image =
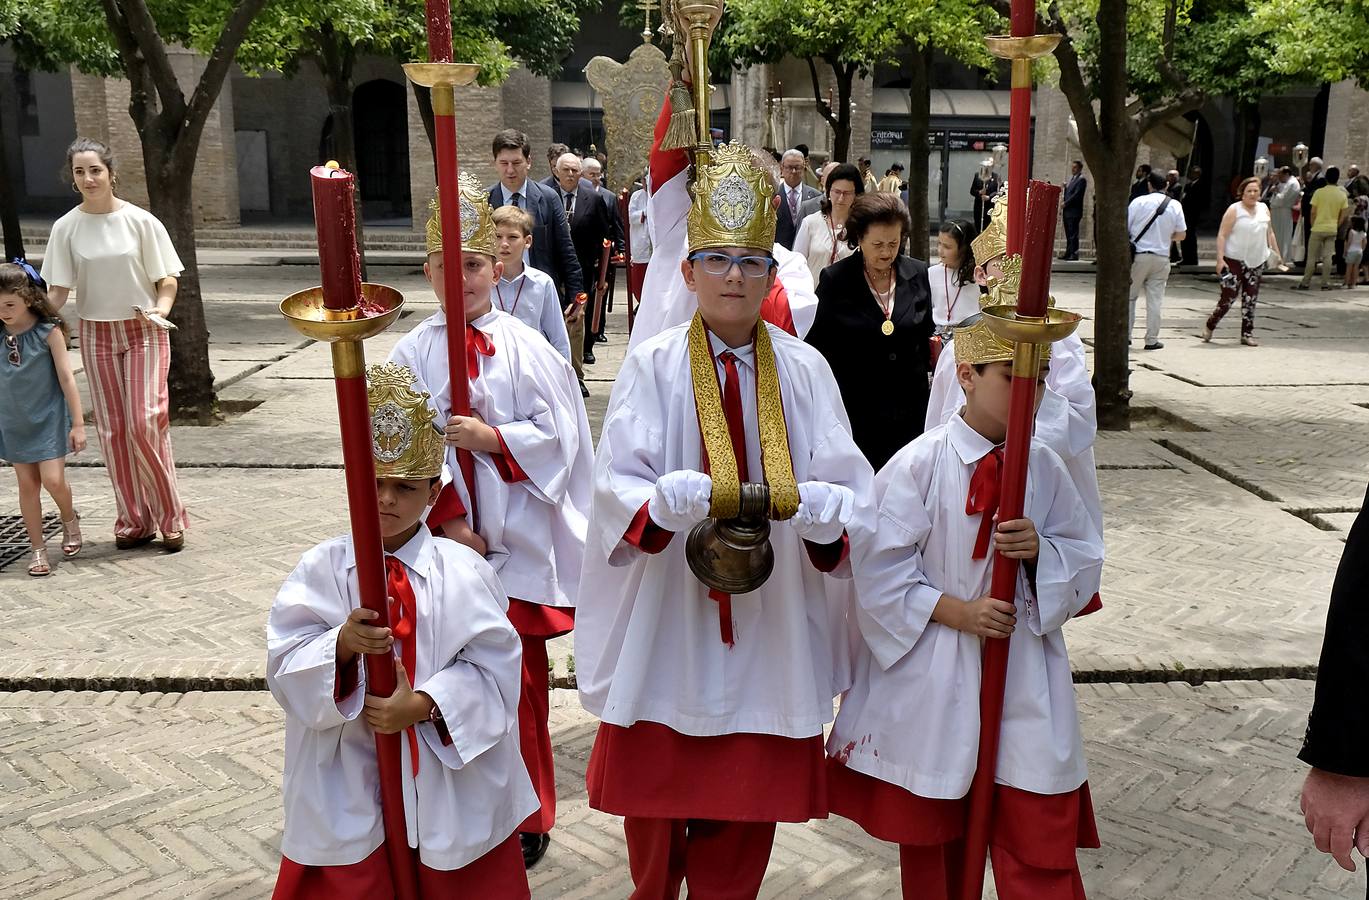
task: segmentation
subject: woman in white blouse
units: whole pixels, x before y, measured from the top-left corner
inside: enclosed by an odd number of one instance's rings
[[[851,164],[839,164],[826,177],[826,197],[822,201],[820,210],[805,217],[801,222],[792,250],[804,256],[816,285],[824,268],[850,255],[853,251],[846,239],[845,223],[855,198],[864,192],[864,185],[858,169]]]
[[[963,220],[949,220],[941,224],[937,240],[938,262],[928,268],[928,276],[936,334],[944,339],[949,339],[955,325],[980,312],[980,288],[974,277],[976,262],[971,243],[976,235],[973,225]]]
[[[1239,200],[1228,208],[1221,221],[1217,238],[1218,258],[1216,270],[1221,279],[1221,293],[1216,307],[1208,319],[1200,336],[1205,343],[1210,341],[1214,331],[1238,294],[1241,299],[1241,345],[1259,346],[1253,334],[1254,317],[1262,273],[1270,257],[1280,258],[1268,208],[1260,202],[1260,184],[1258,179],[1249,176],[1240,183],[1238,191]]]
[[[73,292],[79,317],[82,362],[91,390],[97,435],[116,498],[115,545],[125,550],[151,542],[160,531],[164,548],[172,553],[183,548],[187,515],[178,493],[170,436],[167,381],[170,358],[169,321],[182,265],[162,223],[150,213],[114,195],[118,181],[112,152],[103,142],[79,137],[68,149],[66,158],[73,191],[81,195],[81,204],[55,222],[47,244],[42,272],[54,307],[61,308]]]

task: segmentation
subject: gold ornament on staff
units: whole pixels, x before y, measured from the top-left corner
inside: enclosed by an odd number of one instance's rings
[[[708,52],[712,37],[723,14],[725,0],[667,0],[665,11],[667,19],[672,22],[673,48],[671,67],[673,82],[671,88],[672,117],[662,143],[662,149],[694,148],[696,168],[708,164],[712,148],[710,114],[710,74],[708,66]],[[683,71],[687,66],[690,76],[690,85],[684,84]]]
[[[671,72],[664,53],[651,43],[650,14],[655,5],[654,0],[643,0],[642,7],[648,25],[642,33],[643,43],[633,50],[625,64],[606,56],[596,56],[586,65],[584,72],[590,86],[601,95],[608,153],[611,162],[606,179],[610,188],[616,193],[630,187],[646,167],[654,137],[655,119],[671,83]]]

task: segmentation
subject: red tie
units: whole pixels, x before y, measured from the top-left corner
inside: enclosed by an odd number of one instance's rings
[[[473,379],[479,376],[479,363],[477,358],[481,355],[491,358],[495,353],[495,348],[492,342],[485,334],[468,323],[466,327],[467,331],[467,350],[468,378]]]
[[[728,350],[718,356],[724,366],[723,406],[740,481],[745,483],[748,479],[744,422],[740,394],[740,382],[736,356]],[[731,595],[712,588],[708,596],[719,604],[720,639],[729,646],[735,645],[732,618]]]
[[[415,674],[416,656],[415,624],[416,620],[416,598],[403,563],[394,556],[385,556],[387,579],[387,594],[389,598],[389,619],[392,632],[401,649],[401,659],[411,684]],[[418,737],[414,726],[407,728],[413,775],[417,776],[419,770]]]
[[[1000,495],[1000,476],[1003,459],[1003,448],[996,448],[980,459],[971,478],[967,495],[966,515],[982,514],[978,535],[971,559],[983,559],[987,554],[993,527],[993,520],[998,510]]]

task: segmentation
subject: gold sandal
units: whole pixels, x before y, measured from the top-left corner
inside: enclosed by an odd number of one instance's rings
[[[61,522],[63,533],[63,540],[61,546],[61,551],[64,557],[69,559],[77,556],[83,547],[83,538],[79,526],[80,518],[79,514],[74,514],[72,520]]]
[[[33,577],[41,577],[48,576],[52,570],[48,558],[48,552],[46,547],[31,547],[32,561],[28,568],[28,574]]]

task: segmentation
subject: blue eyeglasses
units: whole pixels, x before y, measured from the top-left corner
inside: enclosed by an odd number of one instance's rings
[[[725,276],[735,264],[745,278],[761,278],[767,275],[776,264],[775,260],[768,256],[735,256],[715,251],[698,251],[688,256],[688,260],[692,262],[698,261],[705,273],[715,276]]]

